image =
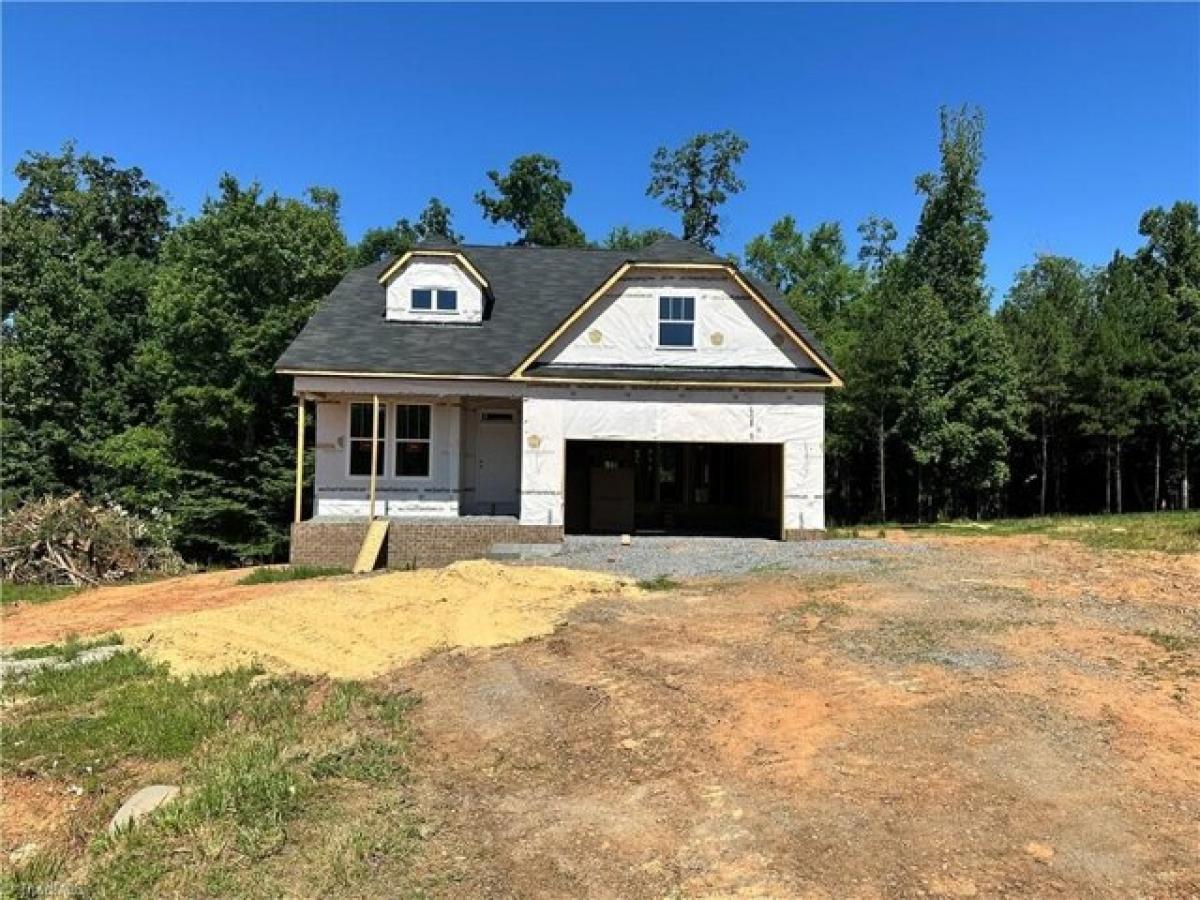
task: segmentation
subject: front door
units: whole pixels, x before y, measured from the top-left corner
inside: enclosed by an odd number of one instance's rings
[[[516,515],[519,510],[519,483],[520,461],[519,425],[515,409],[484,409],[479,412],[477,452],[476,501],[481,512],[497,515]]]

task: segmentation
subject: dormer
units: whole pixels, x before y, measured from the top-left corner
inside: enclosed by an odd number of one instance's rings
[[[444,324],[479,324],[483,321],[487,282],[460,250],[448,248],[433,248],[422,245],[402,255],[385,268],[378,280],[385,286],[385,319],[390,321]]]

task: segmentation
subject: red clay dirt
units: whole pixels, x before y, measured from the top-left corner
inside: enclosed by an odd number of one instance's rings
[[[145,583],[93,588],[50,603],[5,607],[0,613],[0,640],[6,646],[23,646],[60,642],[72,633],[84,637],[107,633],[125,627],[143,624],[175,614],[238,604],[250,598],[286,588],[286,583],[245,586],[236,583],[253,569],[233,569],[215,572],[183,576]]]
[[[384,675],[383,685],[417,694],[412,806],[423,824],[412,875],[426,895],[441,897],[757,897],[770,898],[987,897],[1200,898],[1200,556],[1094,551],[1069,542],[1034,538],[934,537],[900,553],[864,549],[869,568],[843,577],[770,575],[706,582],[635,599],[605,598],[586,602],[552,635],[506,647],[437,653]],[[145,622],[164,612],[140,592],[167,589],[167,604],[235,603],[245,593],[289,586],[231,587],[222,572],[210,582],[137,586],[120,601],[82,596],[13,613],[26,643],[114,628],[110,620]],[[401,895],[412,885],[369,885],[364,895]]]
[[[440,897],[558,897],[1197,897],[1200,890],[1200,586],[1192,560],[1138,554],[1102,555],[1062,542],[934,542],[928,552],[884,558],[865,576],[839,581],[775,576],[699,586],[635,603],[601,601],[579,608],[555,637],[485,652],[442,654],[394,673],[390,682],[425,698],[416,713],[423,756],[414,784],[428,836],[419,865]],[[1177,635],[1181,647],[1168,651],[1144,634]]]

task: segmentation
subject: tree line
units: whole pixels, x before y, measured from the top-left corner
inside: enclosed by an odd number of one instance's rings
[[[828,513],[834,521],[1188,507],[1200,434],[1200,221],[1194,201],[1147,211],[1138,226],[1144,246],[1095,270],[1063,257],[1040,256],[1022,270],[994,313],[982,263],[990,218],[979,180],[983,159],[983,116],[967,108],[941,111],[940,168],[915,179],[924,206],[906,245],[889,219],[874,215],[858,226],[862,247],[850,260],[840,223],[825,221],[806,233],[787,215],[745,246],[742,265],[778,289],[829,349],[845,377],[846,389],[831,393],[827,410]],[[295,413],[288,382],[272,373],[274,361],[347,269],[381,260],[427,238],[460,241],[451,209],[434,196],[416,218],[369,230],[353,245],[341,229],[337,192],[313,187],[302,198],[283,197],[225,175],[195,216],[173,215],[161,190],[142,171],[67,145],[56,153],[30,152],[15,165],[20,192],[0,206],[3,486],[5,507],[42,494],[78,491],[169,522],[180,550],[193,559],[267,559],[284,554],[290,517]],[[513,226],[518,244],[638,249],[667,232],[619,225],[593,243],[566,211],[573,188],[556,159],[532,153],[486,174],[489,186],[474,197],[484,219]],[[724,201],[746,188],[737,171],[749,144],[727,131],[699,135],[652,156],[646,193],[679,216],[680,235],[712,249],[720,236]]]

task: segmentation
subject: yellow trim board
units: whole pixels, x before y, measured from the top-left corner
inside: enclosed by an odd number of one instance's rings
[[[828,384],[815,387],[843,387],[842,380],[821,358],[806,340],[776,312],[770,303],[741,274],[734,266],[726,263],[700,263],[626,262],[598,288],[529,355],[524,359],[512,373],[512,378],[523,379],[527,368],[551,346],[597,301],[617,282],[629,272],[638,269],[703,270],[724,272],[736,282],[740,288],[758,304],[773,322],[803,350],[830,380]]]
[[[406,265],[409,260],[416,256],[428,256],[454,258],[476,279],[483,288],[489,288],[488,282],[463,253],[455,250],[415,249],[407,251],[385,269],[378,279],[381,284],[386,283],[395,273]]]
[[[617,389],[632,385],[668,388],[682,387],[714,389],[723,388],[763,388],[777,390],[825,390],[834,386],[827,383],[751,382],[674,380],[623,379],[595,379],[571,377],[531,376],[514,376],[514,380],[531,383],[565,385],[575,384],[604,385]]]

